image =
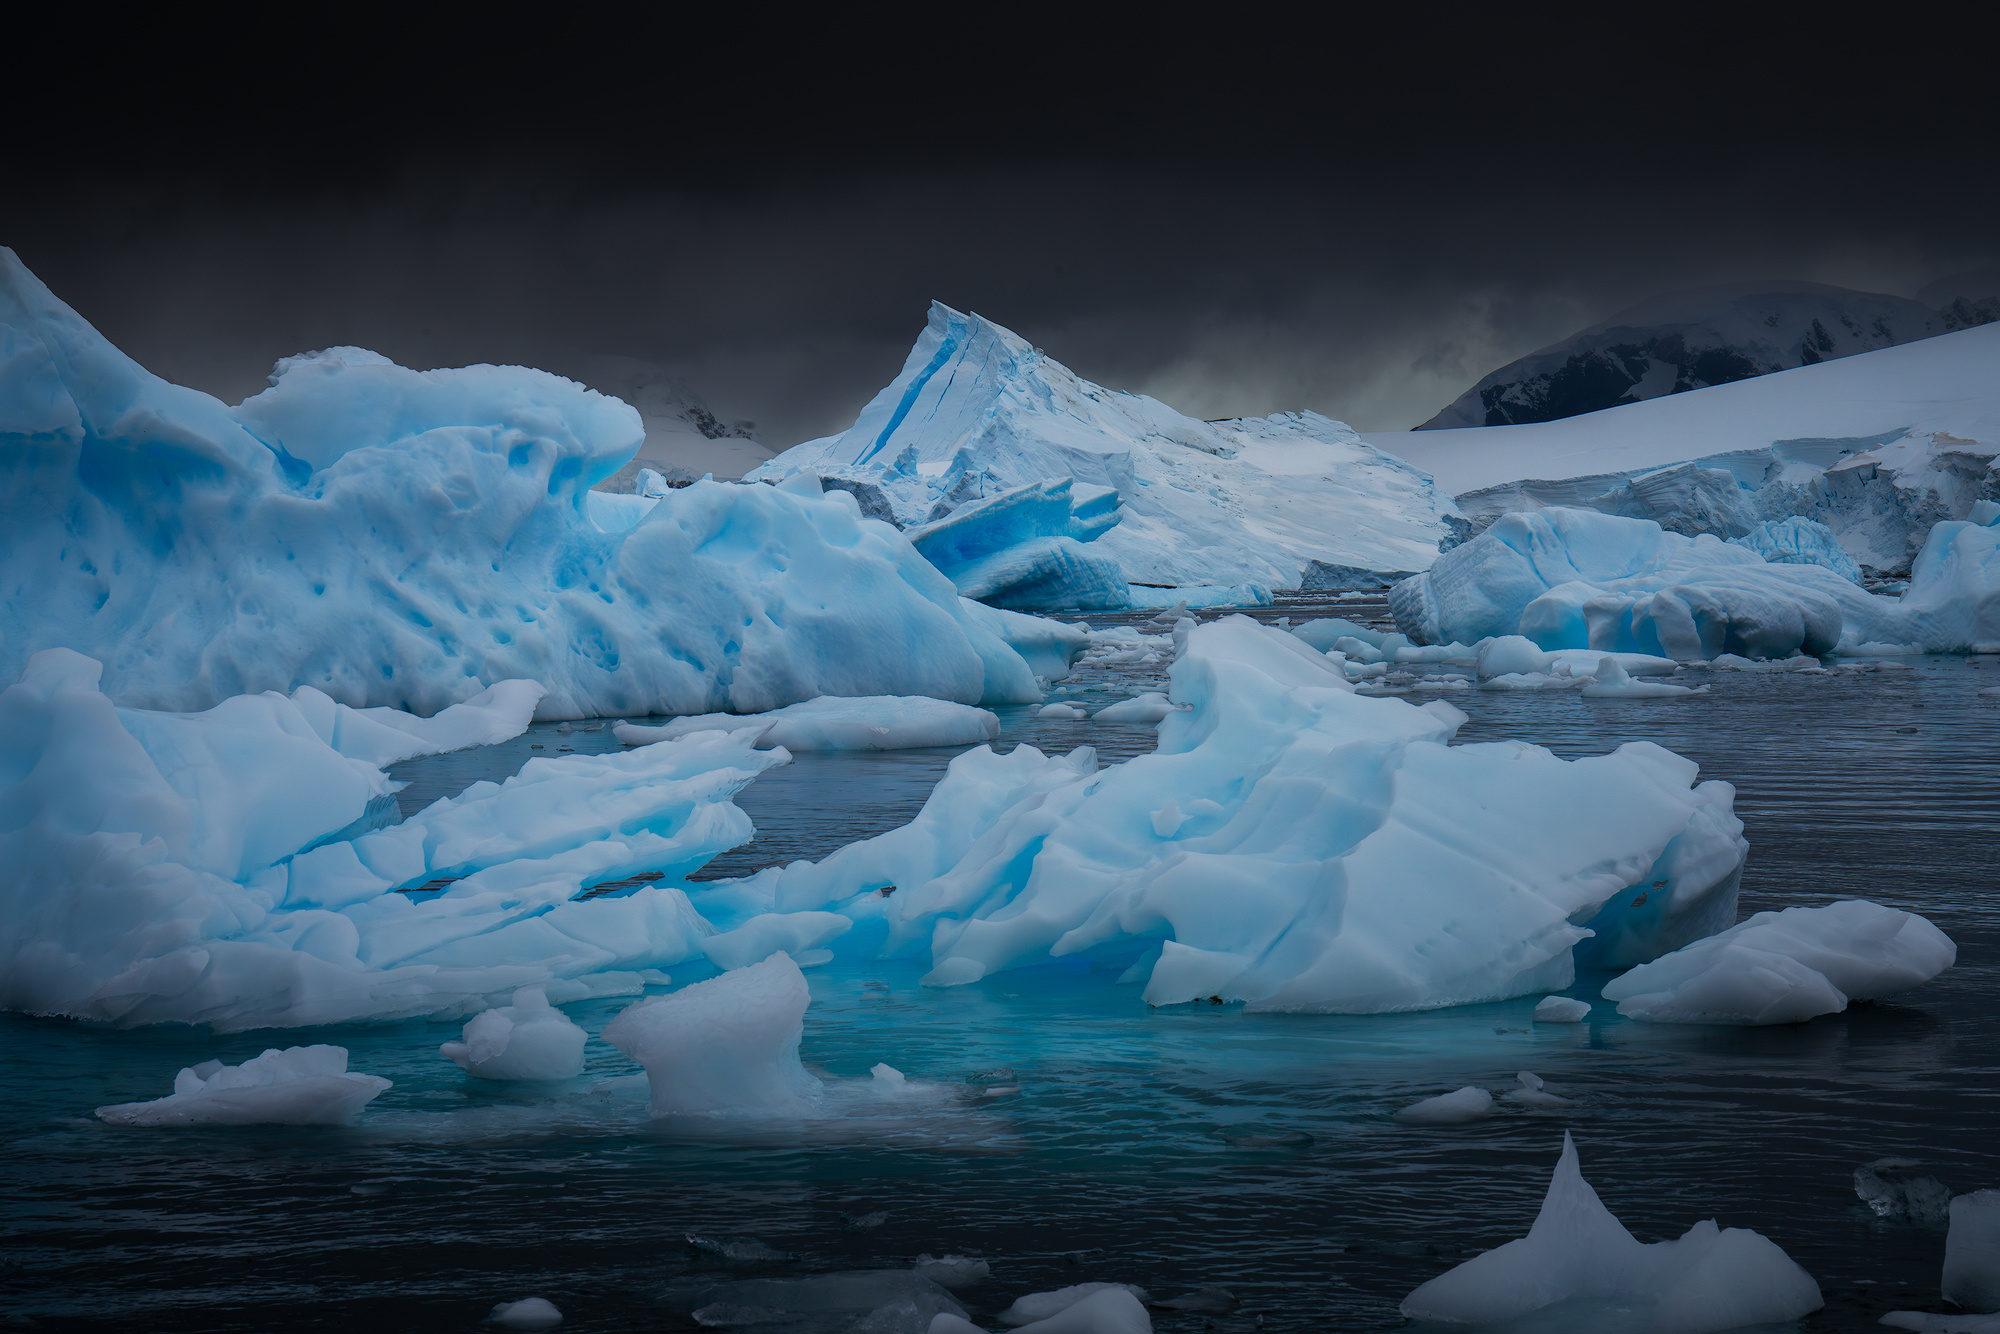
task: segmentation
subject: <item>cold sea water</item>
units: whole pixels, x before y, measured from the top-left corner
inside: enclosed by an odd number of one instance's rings
[[[1938,657],[1818,674],[1690,671],[1710,692],[1677,700],[1586,700],[1573,693],[1437,692],[1470,714],[1459,740],[1525,739],[1577,757],[1640,738],[1671,747],[1735,786],[1751,849],[1742,912],[1860,896],[1926,914],[1959,943],[1958,966],[1912,995],[1801,1025],[1749,1030],[1628,1023],[1601,999],[1583,1025],[1531,1024],[1535,998],[1416,1014],[1356,1017],[1267,1015],[1211,1003],[1151,1010],[1114,973],[1083,965],[1001,973],[969,987],[925,990],[908,962],[814,970],[802,1055],[839,1090],[880,1062],[949,1088],[895,1110],[854,1098],[825,1121],[689,1130],[648,1122],[636,1066],[594,1040],[583,1079],[549,1088],[470,1080],[436,1053],[458,1023],[424,1022],[220,1035],[184,1028],[118,1030],[0,1015],[0,1325],[66,1330],[474,1330],[498,1301],[540,1294],[563,1310],[565,1330],[694,1329],[660,1294],[691,1282],[908,1266],[923,1252],[986,1258],[992,1278],[957,1295],[978,1319],[1022,1294],[1095,1279],[1141,1284],[1159,1301],[1214,1284],[1235,1297],[1233,1309],[1153,1312],[1160,1331],[1394,1329],[1403,1295],[1462,1259],[1526,1232],[1568,1129],[1597,1193],[1642,1241],[1673,1237],[1703,1217],[1764,1232],[1818,1279],[1828,1304],[1798,1330],[1869,1330],[1891,1308],[1937,1309],[1943,1228],[1876,1216],[1855,1193],[1854,1169],[1885,1157],[1911,1158],[1955,1192],[2000,1186],[2000,697],[2000,660]],[[308,1041],[348,1046],[354,1068],[396,1081],[351,1127],[111,1128],[91,1118],[96,1105],[164,1096],[180,1066]],[[827,852],[914,814],[954,750],[804,757],[755,781],[739,798],[760,833],[706,872],[721,876]],[[517,742],[399,765],[405,809],[515,770],[528,755],[614,748],[611,732],[537,726]],[[1418,1128],[1392,1119],[1408,1102],[1475,1082],[1502,1091],[1525,1069],[1573,1102],[1552,1112],[1511,1107],[1464,1127]],[[1108,763],[1152,748],[1151,727],[1045,720],[1022,707],[1005,712],[1002,746],[1094,747]],[[1164,681],[1164,662],[1082,670],[1054,696],[1104,704]],[[593,1034],[628,1000],[567,1007]],[[1291,604],[1257,613],[1303,619],[1339,608]],[[1604,976],[1584,976],[1568,994],[1592,1000]]]

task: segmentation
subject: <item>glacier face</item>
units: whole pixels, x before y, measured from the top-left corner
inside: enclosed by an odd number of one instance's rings
[[[1907,573],[1935,523],[1967,518],[1978,500],[2000,497],[2000,323],[1736,382],[1537,424],[1425,431],[1367,437],[1431,472],[1473,521],[1550,506],[1585,507],[1625,517],[1652,519],[1679,533],[1739,537],[1760,521],[1799,516],[1827,525],[1853,560],[1883,575]]]
[[[1699,289],[1655,297],[1490,373],[1417,430],[1483,427],[1544,422],[1841,358],[1931,337],[1967,326],[1967,321],[1913,300],[1810,283],[1789,282]]]
[[[1309,413],[1221,422],[1195,421],[1150,398],[1107,390],[1082,379],[998,324],[936,304],[901,374],[866,406],[847,433],[795,446],[749,476],[777,480],[810,470],[834,485],[864,484],[879,491],[906,528],[937,522],[967,503],[1046,480],[1114,490],[1121,505],[1118,522],[1087,548],[1118,563],[1126,579],[1138,584],[1296,587],[1309,562],[1397,572],[1427,568],[1454,509],[1423,473],[1367,443],[1343,424]]]
[[[1358,695],[1336,663],[1288,633],[1233,616],[1176,633],[1182,642],[1157,752],[1102,770],[1088,748],[1053,758],[1024,745],[1003,756],[983,747],[960,755],[912,823],[814,862],[765,871],[729,889],[740,911],[839,912],[855,920],[833,952],[928,958],[930,985],[951,985],[1073,954],[1126,963],[1153,1005],[1217,996],[1265,1009],[1359,1013],[1431,1008],[1559,989],[1571,981],[1578,943],[1599,967],[1625,967],[1729,924],[1746,847],[1727,783],[1695,783],[1695,765],[1647,742],[1570,763],[1524,743],[1445,745],[1464,715],[1448,706]],[[1621,892],[1643,882],[1651,888],[1636,907]]]
[[[197,710],[234,695],[309,684],[346,703],[431,713],[509,677],[543,682],[542,717],[764,710],[820,695],[920,694],[967,703],[1034,700],[1036,673],[891,526],[862,519],[852,495],[697,482],[656,502],[590,493],[641,445],[640,419],[627,405],[541,371],[487,366],[415,373],[361,349],[338,348],[281,361],[269,389],[235,408],[149,375],[48,292],[9,251],[0,250],[0,513],[0,675],[14,676],[37,649],[68,646],[102,661],[106,686],[122,703]]]

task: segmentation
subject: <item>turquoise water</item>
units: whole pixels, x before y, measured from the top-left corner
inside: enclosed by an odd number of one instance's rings
[[[921,1252],[985,1256],[994,1278],[959,1295],[977,1315],[1027,1292],[1095,1278],[1143,1283],[1156,1299],[1219,1283],[1244,1303],[1230,1315],[1154,1313],[1161,1331],[1393,1329],[1401,1296],[1459,1259],[1526,1231],[1567,1128],[1603,1200],[1644,1241],[1677,1234],[1701,1217],[1764,1231],[1817,1277],[1830,1303],[1803,1330],[1863,1330],[1893,1307],[1935,1308],[1943,1233],[1874,1219],[1853,1193],[1852,1169],[1884,1156],[1915,1157],[1956,1191],[2000,1185],[2000,870],[1991,851],[2000,813],[2000,702],[1977,696],[2000,662],[1914,658],[1902,670],[1811,676],[1713,674],[1711,694],[1681,701],[1586,701],[1572,694],[1446,693],[1472,716],[1461,739],[1524,738],[1573,756],[1653,739],[1735,783],[1752,848],[1744,910],[1861,896],[1926,913],[1960,943],[1959,966],[1912,996],[1791,1028],[1735,1030],[1633,1025],[1602,1004],[1583,1026],[1530,1025],[1532,1000],[1397,1017],[1276,1016],[1206,1005],[1150,1010],[1112,974],[1083,965],[1013,972],[944,992],[917,987],[914,964],[816,970],[802,1053],[833,1084],[836,1114],[812,1124],[692,1133],[645,1118],[643,1081],[615,1050],[593,1041],[584,1078],[556,1087],[496,1087],[468,1079],[435,1053],[458,1025],[428,1022],[219,1036],[182,1028],[127,1032],[0,1015],[0,1317],[26,1316],[53,1330],[473,1329],[496,1301],[539,1293],[563,1308],[566,1331],[695,1328],[659,1304],[661,1290],[692,1279],[907,1265]],[[349,1046],[353,1067],[396,1081],[353,1128],[113,1129],[90,1118],[96,1105],[163,1095],[180,1066],[311,1040]],[[740,798],[760,834],[713,869],[728,873],[823,852],[909,818],[953,751],[806,757],[755,782]],[[529,754],[612,747],[611,734],[538,728],[513,744],[401,766],[414,805],[516,767]],[[1525,1068],[1574,1103],[1553,1113],[1506,1109],[1467,1127],[1417,1129],[1391,1119],[1403,1104],[1471,1082],[1502,1090]],[[1002,744],[1097,745],[1108,760],[1150,748],[1150,728],[1049,722],[1011,710]],[[885,1111],[858,1083],[878,1060],[941,1087],[934,1097]],[[1089,673],[1069,688],[1096,703],[1156,685],[1158,669]],[[755,1237],[788,1259],[729,1263],[689,1246],[689,1238]],[[567,1007],[594,1034],[625,1000]]]

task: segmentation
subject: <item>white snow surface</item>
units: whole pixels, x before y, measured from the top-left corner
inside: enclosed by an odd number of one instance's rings
[[[1535,1316],[1535,1330],[1561,1334],[1706,1334],[1748,1325],[1792,1321],[1822,1306],[1818,1285],[1772,1241],[1749,1229],[1719,1229],[1713,1220],[1696,1223],[1679,1239],[1643,1244],[1609,1212],[1582,1176],[1574,1143],[1565,1131],[1562,1153],[1541,1207],[1528,1235],[1475,1257],[1414,1290],[1400,1305],[1405,1317],[1486,1327]]]
[[[789,955],[780,952],[761,962],[727,972],[668,995],[638,1001],[615,1017],[603,1030],[603,1037],[646,1069],[652,1115],[806,1116],[817,1108],[825,1091],[820,1081],[806,1071],[797,1056],[810,997],[804,976]]]
[[[1907,567],[1936,521],[1967,518],[1977,499],[2000,496],[2000,475],[1993,468],[2000,433],[2000,324],[1977,327],[1827,362],[1543,423],[1369,435],[1365,440],[1428,471],[1469,516],[1568,504],[1657,519],[1683,531],[1723,531],[1732,536],[1760,520],[1798,514],[1828,524],[1853,559],[1892,573]]]
[[[935,522],[961,505],[1035,482],[1068,480],[1117,492],[1119,521],[1086,549],[1117,561],[1126,579],[1143,584],[1297,586],[1310,560],[1385,572],[1426,569],[1455,509],[1423,473],[1362,440],[1346,425],[1309,412],[1223,422],[1195,421],[1148,397],[1108,390],[1080,378],[1007,329],[936,303],[902,373],[867,405],[846,433],[795,446],[748,476],[775,480],[803,472],[879,485],[905,527]]]
[[[322,1044],[268,1050],[234,1067],[213,1060],[178,1072],[173,1094],[157,1100],[99,1107],[95,1115],[110,1124],[151,1127],[208,1124],[343,1124],[351,1122],[362,1107],[393,1085],[386,1078],[347,1071],[349,1052],[343,1047]]]
[[[463,1026],[461,1040],[442,1043],[439,1053],[476,1077],[498,1081],[566,1080],[580,1075],[588,1034],[549,1002],[543,987],[517,989],[510,1005],[481,1012]]]
[[[683,876],[753,833],[731,796],[759,772],[788,760],[787,751],[754,751],[751,733],[712,733],[617,754],[534,758],[505,783],[482,782],[383,828],[392,784],[376,765],[334,748],[352,718],[314,692],[236,697],[201,715],[118,709],[98,688],[99,664],[65,649],[32,656],[20,682],[0,692],[0,883],[0,1008],[121,1023],[205,1022],[223,1030],[479,1011],[527,986],[548,985],[557,1000],[639,990],[641,971],[696,957],[713,929],[688,904]],[[626,894],[575,900],[582,889],[653,870],[664,878]],[[413,735],[374,716],[357,733],[365,750],[387,736]],[[436,883],[441,894],[403,894]]]
[[[2000,529],[1955,520],[1934,525],[1900,598],[1876,596],[1821,565],[1766,562],[1758,553],[1705,534],[1689,538],[1644,521],[1560,507],[1503,516],[1483,534],[1442,555],[1432,568],[1394,586],[1389,599],[1400,631],[1422,643],[1522,635],[1544,650],[1587,649],[1645,653],[1683,661],[1704,661],[1725,654],[1767,659],[1861,651],[1869,644],[1909,645],[1926,652],[2000,651]]]
[[[1849,1001],[1878,999],[1906,992],[1930,980],[1956,962],[1956,948],[1950,938],[1923,917],[1863,900],[1843,900],[1823,907],[1761,912],[1737,925],[1634,968],[1607,984],[1601,993],[1627,1017],[1655,1022],[1754,1025],[1794,1023],[1845,1009]]]
[[[542,371],[487,365],[416,373],[364,349],[336,348],[280,361],[271,388],[235,407],[155,377],[122,354],[0,248],[0,674],[11,678],[36,650],[66,646],[101,660],[109,693],[135,708],[199,710],[238,694],[311,685],[343,703],[431,714],[509,678],[543,682],[542,718],[761,711],[820,695],[919,694],[966,703],[1037,699],[1032,670],[891,525],[862,519],[854,497],[702,482],[676,491],[610,532],[593,521],[589,486],[618,469],[641,444],[640,417],[623,403]]]
[[[969,744],[991,740],[999,736],[999,718],[987,710],[919,696],[846,698],[826,696],[754,715],[710,714],[678,719],[659,727],[618,722],[613,729],[618,739],[630,746],[675,740],[702,731],[757,729],[756,745],[764,750],[780,746],[791,752],[872,751]]]
[[[1465,716],[1448,705],[1360,695],[1333,663],[1291,634],[1237,616],[1190,628],[1170,678],[1175,710],[1160,723],[1157,751],[1103,770],[1088,747],[1054,758],[1023,744],[1004,756],[982,746],[958,756],[913,822],[823,859],[759,873],[727,891],[762,911],[834,910],[857,922],[834,950],[929,958],[931,985],[964,984],[1004,969],[1076,954],[1133,962],[1150,1004],[1172,1004],[1216,995],[1269,1010],[1388,1012],[1498,999],[1568,986],[1579,941],[1601,967],[1629,967],[1731,922],[1745,845],[1727,783],[1695,783],[1695,765],[1647,742],[1569,763],[1526,743],[1445,744]]]

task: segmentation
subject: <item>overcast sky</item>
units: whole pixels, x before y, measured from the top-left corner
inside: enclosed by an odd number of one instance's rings
[[[1805,279],[1907,295],[1943,274],[1995,264],[2000,185],[1982,79],[1944,37],[1710,29],[1667,10],[1644,42],[1587,29],[1601,9],[1507,19],[1473,7],[1350,27],[1332,42],[1280,27],[1168,32],[1049,24],[947,42],[919,61],[864,34],[828,29],[774,49],[768,33],[678,28],[463,34],[414,30],[255,34],[267,56],[245,63],[237,40],[180,28],[124,31],[86,65],[44,68],[18,99],[53,111],[1,146],[0,240],[115,341],[156,372],[234,400],[261,387],[275,357],[332,344],[359,343],[417,367],[491,360],[564,367],[609,353],[660,364],[777,448],[838,429],[897,371],[934,298],[1002,322],[1088,378],[1210,418],[1308,407],[1377,431],[1415,425],[1496,366],[1665,289],[1764,278]]]

